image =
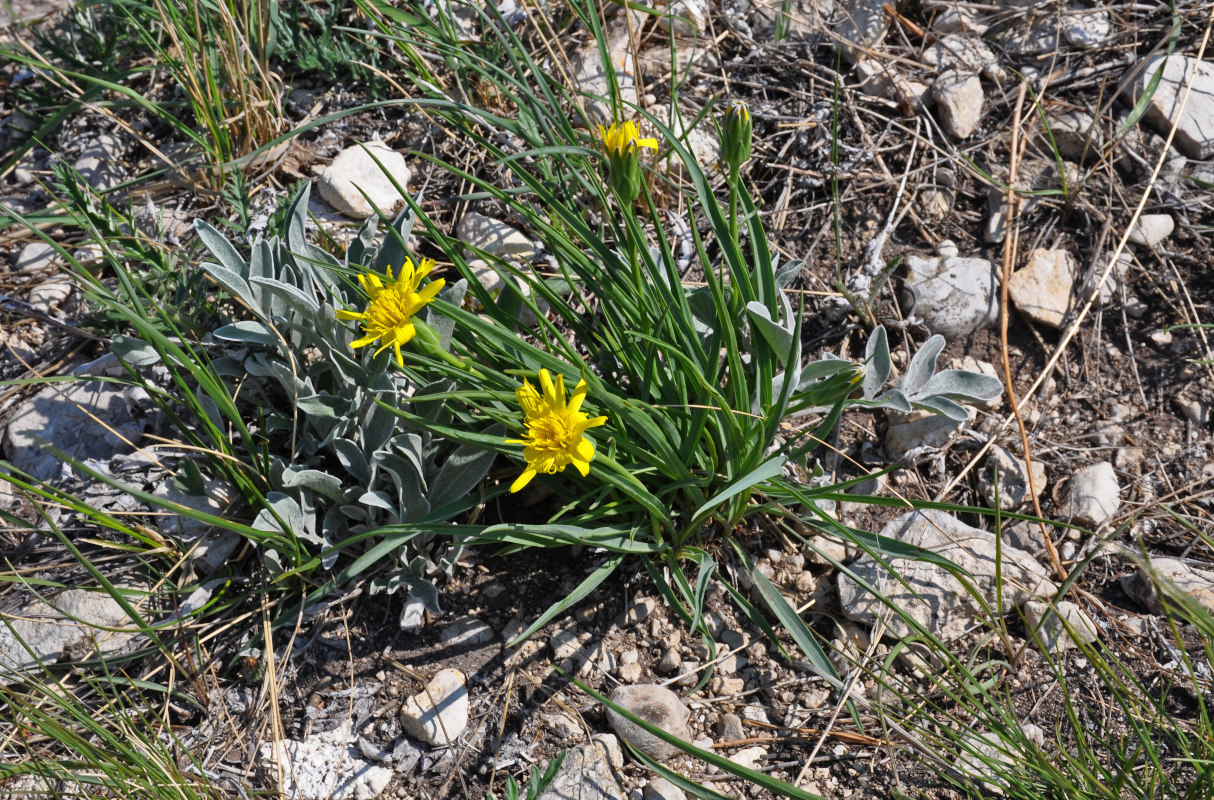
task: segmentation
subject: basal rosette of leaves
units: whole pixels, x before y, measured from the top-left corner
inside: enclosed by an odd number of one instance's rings
[[[443,529],[483,499],[475,491],[493,462],[494,454],[478,447],[456,445],[420,426],[402,426],[393,409],[407,403],[429,425],[443,425],[451,419],[439,397],[453,386],[443,378],[422,386],[394,367],[394,348],[359,358],[353,346],[361,332],[336,317],[339,309],[365,306],[366,298],[354,278],[359,274],[399,272],[406,259],[404,247],[413,219],[403,214],[376,246],[377,216],[364,223],[340,262],[305,236],[309,188],[305,183],[286,211],[285,236],[255,239],[247,259],[215,228],[200,220],[195,228],[211,256],[200,267],[241,306],[238,318],[212,331],[210,370],[234,387],[235,410],[249,427],[246,451],[256,451],[256,478],[264,498],[251,527],[285,536],[296,548],[265,546],[261,553],[273,577],[312,573],[317,567],[340,570],[309,597],[312,601],[373,567],[372,591],[394,592],[405,586],[437,614],[439,607],[433,578],[449,570],[461,552],[460,540]],[[116,337],[114,351],[135,368],[165,362],[164,355],[142,338]],[[438,317],[428,329],[444,347],[452,331],[450,321]],[[463,296],[464,283],[458,282],[443,294],[457,304]],[[215,420],[224,416],[209,402],[206,411]]]

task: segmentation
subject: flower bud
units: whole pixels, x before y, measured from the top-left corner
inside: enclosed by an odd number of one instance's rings
[[[657,139],[641,137],[638,129],[634,122],[628,122],[613,124],[605,130],[600,124],[599,132],[608,163],[608,184],[622,204],[629,205],[641,194],[643,183],[643,174],[638,152],[640,148],[658,149]]]
[[[728,106],[721,127],[721,160],[734,170],[750,159],[753,133],[753,125],[747,104],[742,101],[733,101]]]

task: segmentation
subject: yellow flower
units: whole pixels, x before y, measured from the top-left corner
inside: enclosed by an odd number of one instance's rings
[[[393,280],[392,269],[388,268],[386,285],[378,275],[370,273],[359,275],[359,282],[370,298],[366,310],[361,313],[340,309],[335,313],[340,320],[361,320],[363,331],[366,335],[352,343],[352,347],[359,348],[382,339],[382,345],[375,351],[375,355],[390,346],[394,348],[398,364],[403,367],[401,347],[412,339],[417,332],[411,318],[431,301],[446,283],[444,279],[436,279],[419,291],[420,282],[429,274],[435,265],[434,259],[423,259],[416,268],[411,259],[406,258],[398,279]]]
[[[524,414],[527,431],[524,439],[506,440],[511,444],[523,444],[527,467],[511,486],[510,492],[517,492],[526,486],[537,473],[553,474],[559,472],[572,463],[582,476],[586,476],[595,453],[593,442],[584,435],[586,429],[603,425],[607,419],[604,415],[592,419],[580,410],[588,389],[585,379],[579,381],[567,403],[563,376],[559,374],[554,382],[547,369],[541,369],[538,376],[542,392],[537,390],[527,381],[515,391]]]
[[[601,125],[597,126],[607,154],[613,156],[618,156],[634,151],[639,147],[646,147],[657,150],[659,145],[655,138],[640,138],[640,133],[636,124],[630,120],[623,123],[613,123],[607,130]]]

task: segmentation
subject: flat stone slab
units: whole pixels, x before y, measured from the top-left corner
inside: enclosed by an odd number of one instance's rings
[[[121,385],[83,377],[80,381],[50,383],[19,409],[10,420],[0,444],[6,457],[14,466],[41,481],[52,481],[60,477],[67,465],[47,447],[55,448],[78,460],[107,461],[117,454],[131,452],[141,435],[142,425],[131,414]]]
[[[957,577],[942,567],[920,560],[888,556],[889,569],[867,554],[849,566],[851,571],[861,580],[877,588],[883,596],[877,597],[847,575],[839,574],[838,585],[843,615],[868,626],[883,620],[892,636],[905,637],[912,634],[912,627],[884,603],[882,597],[904,610],[908,616],[942,639],[951,640],[988,621],[981,604]],[[996,550],[994,534],[967,525],[942,511],[932,509],[907,513],[889,522],[880,535],[930,551],[949,560],[971,575],[970,582],[991,609],[996,608]],[[1002,598],[1005,612],[1037,597],[1051,596],[1057,589],[1046,570],[1028,553],[1006,544],[1001,548]]]
[[[123,608],[108,593],[79,589],[69,589],[54,595],[47,595],[45,601],[35,598],[19,608],[3,613],[7,624],[0,625],[0,684],[21,680],[21,672],[39,670],[38,664],[87,660],[99,653],[104,656],[120,652],[137,634],[131,631],[115,631],[106,629],[133,627]]]

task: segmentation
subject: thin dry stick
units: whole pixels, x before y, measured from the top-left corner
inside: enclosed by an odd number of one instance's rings
[[[1175,136],[1176,129],[1174,125],[1169,131],[1151,175],[1127,226],[1095,285],[1100,287],[1107,280],[1120,255],[1124,251],[1130,235],[1148,201],[1151,191],[1168,156],[1168,151]],[[1099,296],[1099,292],[1094,292],[1089,298],[1063,335],[1053,355],[1024,395],[1025,400],[1032,398],[1060,360]],[[942,501],[989,452],[1002,432],[1011,424],[1016,415],[1009,414],[1002,422],[997,432],[987,442],[936,496],[936,502]],[[1211,25],[1207,24],[1196,58],[1200,62],[1204,57],[1211,34]],[[1192,84],[1191,80],[1184,88],[1176,114],[1178,118],[1187,106]],[[1211,23],[1214,23],[1214,6],[1211,6]]]
[[[1030,447],[1026,429],[1016,397],[1010,364],[1008,337],[1009,301],[1009,290],[1011,267],[1017,253],[1019,200],[1015,187],[1020,156],[1020,133],[1023,105],[1027,92],[1027,83],[1021,82],[1013,114],[1008,185],[1007,189],[1009,213],[1008,234],[1005,239],[1002,268],[1000,320],[1000,333],[1001,355],[1006,389],[1010,406],[1019,430],[1029,490],[1039,522],[1041,537],[1052,566],[1061,580],[1068,577],[1045,524],[1033,477]]]

